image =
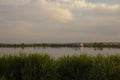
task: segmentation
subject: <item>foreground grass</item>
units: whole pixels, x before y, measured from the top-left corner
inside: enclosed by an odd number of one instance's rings
[[[22,54],[20,54],[16,56],[15,55],[1,56],[0,59],[0,80],[120,80],[120,56],[118,55],[104,57],[104,56],[99,55],[95,57],[85,55],[73,56],[70,57],[70,56],[60,58],[56,60],[52,59],[51,57],[47,55],[33,54],[28,55]]]

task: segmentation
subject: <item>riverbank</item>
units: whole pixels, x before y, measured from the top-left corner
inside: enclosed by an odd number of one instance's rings
[[[23,53],[25,54],[14,55],[0,56],[0,80],[119,80],[120,78],[120,55],[108,56],[107,57],[99,55],[95,57],[86,55],[72,56],[62,57],[56,60],[47,55],[33,54],[28,54],[30,55]]]
[[[7,43],[0,43],[0,47],[8,47],[8,48],[12,47],[16,48],[21,47],[19,48],[32,47],[93,47],[106,48],[120,48],[120,43],[118,42],[90,42],[92,43],[88,42],[84,43],[86,42],[82,43],[83,42],[77,42],[75,43],[28,43],[30,44],[26,43],[13,44]]]

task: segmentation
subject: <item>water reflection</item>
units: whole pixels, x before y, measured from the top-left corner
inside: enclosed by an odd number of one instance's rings
[[[110,55],[119,54],[120,50],[119,48],[95,48],[81,47],[53,47],[55,48],[51,47],[53,48],[49,47],[21,47],[17,48],[16,47],[12,48],[0,48],[0,55],[4,53],[5,54],[17,54],[22,52],[23,53],[29,54],[30,53],[34,53],[47,54],[56,58],[59,57],[69,55],[71,56],[72,55],[86,54],[91,55],[98,55],[96,54],[108,55],[109,54]]]
[[[100,50],[102,51],[104,49],[101,47],[97,48],[94,48],[95,51]]]

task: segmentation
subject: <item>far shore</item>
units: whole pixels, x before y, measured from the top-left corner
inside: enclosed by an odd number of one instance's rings
[[[120,43],[118,42],[90,42],[92,43],[87,42],[85,43],[79,42],[75,43],[28,43],[30,44],[26,43],[13,44],[11,43],[0,43],[0,47],[3,47],[1,48],[5,47],[9,48],[13,47],[14,49],[14,47],[16,48],[19,47],[17,48],[21,47],[19,48],[30,47],[92,47],[105,48],[120,48]]]

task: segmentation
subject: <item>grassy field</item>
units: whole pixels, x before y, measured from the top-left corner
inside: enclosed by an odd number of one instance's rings
[[[108,56],[107,57],[99,55],[95,57],[91,56],[84,55],[74,56],[69,57],[71,56],[62,57],[56,60],[47,55],[33,54],[25,55],[25,52],[24,54],[14,55],[1,56],[0,59],[0,80],[120,80],[120,55]]]

